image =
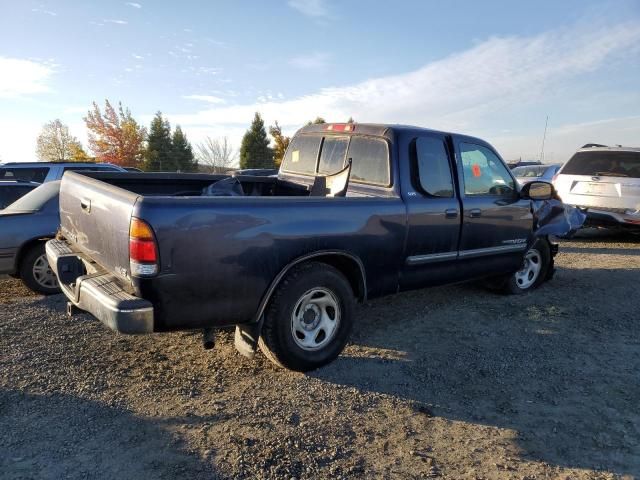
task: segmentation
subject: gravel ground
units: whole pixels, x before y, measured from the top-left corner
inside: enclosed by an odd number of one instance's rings
[[[64,298],[32,296],[13,279],[0,280],[0,478],[34,478],[370,478],[577,479],[640,478],[640,342],[638,286],[640,278],[640,239],[596,232],[561,244],[556,278],[531,295],[503,297],[474,286],[453,286],[412,292],[367,303],[359,308],[353,340],[336,363],[308,375],[276,369],[259,354],[252,362],[234,352],[231,332],[222,332],[214,351],[203,351],[199,333],[182,333],[136,337],[114,334],[85,314],[69,320],[64,314]]]

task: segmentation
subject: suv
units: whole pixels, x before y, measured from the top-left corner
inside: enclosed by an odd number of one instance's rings
[[[559,171],[553,181],[556,190],[564,203],[579,207],[587,210],[587,225],[599,227],[621,227],[640,232],[640,148],[616,147],[588,144],[576,152],[572,157]]]
[[[32,182],[42,183],[61,179],[65,171],[95,170],[102,171],[114,171],[125,172],[123,168],[113,164],[107,163],[79,162],[10,162],[0,166],[0,180],[20,180]]]

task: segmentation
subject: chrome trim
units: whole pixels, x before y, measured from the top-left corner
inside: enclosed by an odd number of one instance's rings
[[[455,260],[458,256],[458,251],[452,252],[439,253],[431,254],[410,256],[406,258],[406,264],[411,266],[431,263],[435,263],[450,260]]]
[[[527,248],[526,242],[521,244],[500,246],[469,250],[464,250],[459,252],[459,258],[471,258],[491,255],[505,253],[509,253],[525,251]]]

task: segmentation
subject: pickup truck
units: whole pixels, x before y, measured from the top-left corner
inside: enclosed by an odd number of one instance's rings
[[[335,359],[345,346],[351,330],[356,302],[417,288],[481,279],[512,294],[527,292],[551,277],[556,246],[544,235],[537,234],[533,203],[554,196],[550,183],[534,181],[521,188],[498,153],[482,139],[408,126],[364,124],[323,124],[304,127],[292,138],[277,176],[239,176],[232,178],[219,175],[69,172],[64,175],[60,191],[61,226],[57,238],[46,243],[47,256],[67,299],[70,314],[85,309],[115,331],[137,334],[203,328],[206,346],[212,346],[214,328],[236,326],[236,348],[249,357],[258,347],[277,365],[300,371],[312,370]],[[349,169],[343,192],[312,188],[318,181]],[[237,183],[228,195],[211,186],[230,180]]]

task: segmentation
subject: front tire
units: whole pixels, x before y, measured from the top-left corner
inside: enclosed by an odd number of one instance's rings
[[[265,356],[278,366],[297,371],[309,371],[320,367],[334,360],[343,350],[349,337],[353,321],[354,295],[348,280],[336,269],[323,263],[311,262],[295,267],[285,278],[277,289],[265,313],[264,323],[258,344]]]
[[[44,243],[39,243],[28,250],[23,257],[20,264],[19,271],[20,277],[25,285],[31,290],[37,293],[48,295],[60,293],[60,290],[57,279],[50,267],[45,252]]]
[[[520,270],[509,276],[505,284],[504,289],[508,294],[523,294],[536,288],[548,278],[549,269],[551,268],[551,253],[549,243],[544,239],[538,239],[526,253],[523,259],[523,264]]]

